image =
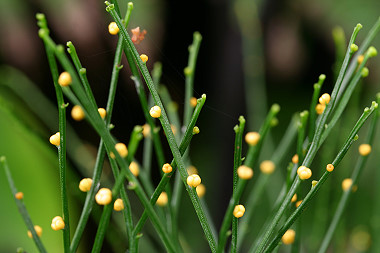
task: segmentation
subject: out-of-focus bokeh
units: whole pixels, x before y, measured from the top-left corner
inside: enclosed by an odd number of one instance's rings
[[[314,84],[322,73],[328,76],[322,91],[330,93],[335,80],[333,67],[337,56],[331,31],[338,26],[348,39],[356,24],[361,23],[363,28],[358,37],[358,45],[379,17],[380,1],[374,0],[361,1],[307,1],[303,0],[289,1],[209,0],[193,1],[139,0],[134,2],[134,7],[129,28],[140,27],[148,32],[144,41],[137,46],[138,51],[149,55],[148,68],[152,68],[154,62],[159,61],[163,63],[163,74],[161,82],[166,85],[174,101],[178,103],[180,113],[183,109],[184,79],[183,69],[187,66],[188,50],[194,31],[199,31],[203,38],[196,67],[194,95],[200,97],[203,93],[207,93],[207,101],[198,123],[202,133],[193,140],[191,151],[192,160],[207,184],[206,199],[217,227],[221,223],[228,201],[232,191],[232,179],[234,128],[240,115],[247,116],[246,105],[251,102],[256,105],[252,121],[248,122],[248,130],[258,131],[267,110],[275,102],[281,106],[279,122],[272,135],[273,145],[277,143],[284,132],[293,114],[309,108]],[[110,35],[106,29],[112,17],[105,11],[104,1],[86,0],[79,1],[47,0],[14,0],[0,2],[0,155],[7,156],[17,186],[25,195],[25,202],[33,220],[44,228],[43,240],[50,252],[60,252],[61,234],[50,230],[50,220],[60,213],[58,166],[55,147],[49,146],[48,139],[58,128],[55,93],[42,42],[38,36],[35,14],[41,12],[46,14],[52,37],[60,44],[73,41],[83,65],[87,69],[88,77],[99,107],[105,107],[116,45],[116,37]],[[77,221],[84,196],[77,193],[77,184],[82,176],[90,176],[99,139],[89,125],[84,122],[78,123],[68,118],[71,128],[68,134],[73,139],[69,156],[72,166],[69,188],[72,193],[71,210],[73,224]],[[33,243],[27,236],[25,227],[19,214],[2,171],[0,171],[0,196],[4,202],[0,208],[0,223],[4,226],[0,233],[0,252],[14,252],[19,245],[29,252],[34,252]],[[115,107],[113,123],[116,127],[112,132],[117,138],[126,142],[134,125],[145,123],[136,92],[129,70],[125,67],[121,73]],[[377,57],[369,62],[370,75],[363,83],[360,97],[362,106],[368,106],[380,89],[380,62]],[[341,233],[339,249],[352,248],[351,244],[358,240],[356,233],[368,231],[368,219],[356,216],[357,223],[347,223],[347,233]],[[244,84],[248,79],[263,84],[260,95],[246,95]],[[190,212],[190,218],[181,217],[185,234],[193,229],[199,230],[199,224],[190,221],[196,219],[194,212]],[[358,193],[364,195],[363,200],[354,200],[366,209],[364,200],[371,198],[371,188]],[[82,247],[83,252],[88,252],[86,245],[92,243],[94,232],[90,231]],[[318,238],[306,238],[313,246],[318,245]],[[380,35],[372,42],[375,47],[380,48]],[[125,12],[127,1],[120,1],[120,8]],[[199,242],[199,249],[204,248],[206,241]],[[190,201],[184,200],[184,207],[191,205]],[[261,159],[268,159],[271,154],[264,154]],[[168,150],[167,155],[168,162],[172,158]],[[285,159],[290,160],[295,150]],[[262,210],[258,215],[265,215],[266,211]],[[96,221],[88,226],[96,226]],[[355,113],[352,120],[358,118]],[[262,206],[269,208],[266,202]]]

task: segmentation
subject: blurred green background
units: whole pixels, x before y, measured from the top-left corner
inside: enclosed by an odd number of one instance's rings
[[[240,115],[246,115],[247,98],[244,89],[244,59],[252,63],[252,71],[264,84],[261,108],[256,109],[263,112],[274,103],[280,104],[279,125],[273,130],[272,141],[267,143],[261,160],[269,158],[273,147],[279,142],[293,114],[309,108],[313,84],[321,73],[328,75],[322,91],[330,92],[334,83],[333,66],[336,54],[331,32],[339,24],[348,38],[357,22],[364,26],[357,39],[359,45],[371,27],[379,17],[380,2],[376,0],[356,1],[304,1],[238,1],[216,0],[190,1],[138,0],[134,4],[130,27],[139,26],[148,31],[147,37],[136,49],[149,55],[149,69],[156,60],[163,63],[162,83],[166,84],[181,113],[183,106],[184,84],[183,68],[187,65],[188,49],[194,31],[199,31],[203,37],[196,71],[194,93],[197,97],[206,92],[207,101],[198,123],[202,133],[192,142],[191,158],[207,184],[206,199],[215,222],[219,227],[232,190],[232,175],[234,134],[233,129]],[[56,149],[48,143],[48,139],[58,128],[55,94],[42,42],[38,37],[34,15],[39,11],[46,14],[53,39],[63,44],[70,39],[74,44],[86,70],[99,106],[105,107],[116,40],[106,32],[110,18],[102,1],[89,0],[73,1],[45,0],[39,1],[5,0],[0,2],[0,155],[6,155],[17,186],[25,195],[25,203],[34,222],[44,228],[43,240],[49,252],[61,252],[61,233],[50,230],[51,219],[61,213]],[[379,162],[374,154],[361,178],[359,189],[350,202],[348,216],[338,230],[331,252],[362,252],[354,245],[356,231],[370,232],[374,207],[377,201],[374,174]],[[77,220],[84,196],[77,191],[77,184],[82,176],[90,176],[99,139],[88,124],[67,119],[71,126],[69,130],[69,160],[71,168],[69,187],[72,196],[70,209],[73,225]],[[340,193],[340,180],[349,176],[358,143],[341,165],[342,169],[331,178],[321,194],[331,196],[318,205],[317,199],[302,218],[303,232],[318,230],[305,237],[304,252],[319,246],[321,236]],[[26,229],[14,203],[3,170],[0,174],[0,196],[4,201],[0,209],[0,223],[6,229],[0,230],[0,252],[14,252],[18,246],[34,253],[35,247],[26,234]],[[145,123],[129,71],[125,68],[121,73],[113,122],[117,126],[112,132],[117,138],[127,140],[134,125]],[[340,127],[343,135],[332,149],[323,150],[314,164],[313,169],[329,161],[350,127],[364,106],[368,106],[380,89],[380,62],[378,56],[369,63],[370,74],[356,95],[359,102],[353,105]],[[245,50],[238,18],[247,17],[248,40],[259,47],[248,59]],[[201,229],[193,212],[185,212],[181,220],[184,236]],[[88,227],[88,235],[82,246],[82,252],[86,252],[93,239],[95,220]],[[190,236],[188,240],[200,252],[205,252],[206,242]],[[249,124],[248,130],[258,130],[264,116],[258,113]],[[256,215],[263,220],[272,204],[264,200]],[[277,170],[284,175],[286,165],[295,152],[293,148]],[[280,182],[267,191],[269,201],[278,193]],[[313,227],[314,211],[323,216],[319,228]],[[191,210],[191,203],[184,197],[182,210]],[[105,248],[120,253],[115,245],[106,243]],[[379,49],[380,35],[372,44]],[[120,2],[120,6],[125,10],[126,2]],[[257,221],[256,231],[263,221]],[[137,213],[142,208],[136,203]],[[244,7],[236,10],[237,3]],[[172,157],[168,151],[168,161]]]

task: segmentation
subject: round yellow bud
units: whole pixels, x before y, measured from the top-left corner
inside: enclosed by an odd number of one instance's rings
[[[63,229],[64,229],[65,225],[64,221],[63,221],[62,217],[58,216],[57,216],[52,219],[51,228],[56,231]]]
[[[245,212],[245,207],[242,205],[236,205],[233,211],[233,215],[237,218],[239,218],[243,216]]]
[[[205,195],[206,191],[206,187],[202,184],[201,184],[197,186],[196,189],[197,194],[199,198],[201,198]]]
[[[285,233],[282,237],[282,242],[287,245],[295,243],[294,242],[296,233],[295,232],[293,229],[290,229],[285,232]]]
[[[259,142],[260,138],[260,134],[256,132],[249,132],[245,135],[245,139],[246,143],[250,145],[250,146],[254,146],[255,145]]]
[[[315,108],[316,112],[318,115],[322,114],[326,106],[323,104],[317,104]]]
[[[151,117],[155,118],[159,118],[161,115],[161,108],[158,106],[157,105],[153,106],[150,110],[150,113]]]
[[[193,107],[194,108],[197,104],[197,99],[195,97],[191,97],[193,98],[190,98],[190,103],[191,107]]]
[[[320,104],[325,105],[329,103],[331,98],[329,94],[328,93],[324,93],[324,94],[320,96],[319,101]]]
[[[116,23],[117,22],[111,22],[108,27],[108,30],[111,35],[115,35],[119,33],[119,28]]]
[[[128,153],[128,151],[126,145],[123,143],[117,143],[116,145],[115,143],[115,148],[118,152],[120,156],[124,158],[127,157]]]
[[[57,132],[57,133],[51,136],[49,140],[52,145],[59,146],[60,144],[60,132]]]
[[[293,203],[297,201],[297,194],[294,194],[291,200],[292,204]]]
[[[343,191],[345,191],[349,190],[352,184],[353,183],[351,178],[347,178],[343,180],[342,183],[342,187]]]
[[[151,132],[151,128],[149,124],[145,124],[142,126],[143,130],[142,133],[144,137],[145,138],[150,137]]]
[[[136,162],[132,161],[129,166],[129,169],[136,178],[139,174],[139,166]]]
[[[298,200],[300,201],[297,201],[295,205],[297,209],[300,205],[301,205],[302,201],[303,200]]]
[[[172,172],[172,166],[168,163],[167,163],[163,165],[162,170],[164,173],[168,173]]]
[[[23,199],[24,195],[23,192],[18,192],[15,194],[15,198],[19,200]]]
[[[199,175],[197,174],[193,174],[187,177],[187,184],[192,187],[196,187],[200,185],[201,183],[201,179]]]
[[[105,118],[107,114],[106,110],[103,108],[98,108],[98,111],[102,119],[106,119]]]
[[[198,171],[196,167],[192,165],[191,165],[188,167],[187,168],[188,175],[197,174],[198,174]]]
[[[195,126],[194,126],[193,130],[193,134],[195,135],[200,133],[200,131],[199,127]]]
[[[114,205],[114,210],[116,211],[120,211],[124,209],[124,207],[123,200],[119,198],[115,200]]]
[[[334,169],[334,165],[330,164],[329,163],[326,167],[326,170],[330,172],[332,172]]]
[[[367,144],[361,144],[359,147],[359,154],[362,156],[368,156],[371,152],[371,145]]]
[[[304,166],[300,166],[297,170],[297,173],[299,177],[301,180],[305,180],[310,178],[312,174],[312,171],[308,168]]]
[[[40,237],[42,234],[42,228],[40,226],[36,225],[35,224],[34,229],[38,237]],[[28,230],[27,233],[29,238],[33,238],[32,233],[32,232]]]
[[[91,189],[92,183],[92,179],[90,178],[85,178],[81,180],[79,184],[79,189],[83,192],[87,192]]]
[[[58,79],[58,83],[59,85],[65,87],[63,86],[67,86],[71,84],[72,83],[72,79],[70,74],[67,72],[62,72],[59,77]]]
[[[143,63],[146,63],[148,60],[148,56],[144,54],[141,54],[140,57]]]
[[[299,158],[298,154],[295,154],[292,158],[292,163],[297,164],[298,164],[299,160]]]
[[[166,192],[162,192],[156,202],[156,204],[160,206],[164,206],[167,205],[168,201],[168,197]]]
[[[260,165],[260,169],[262,173],[267,174],[271,174],[273,173],[275,169],[275,165],[272,161],[268,160],[263,161]]]
[[[107,205],[111,203],[112,199],[112,193],[110,189],[106,188],[101,188],[98,192],[95,197],[97,204],[102,205]]]
[[[357,59],[358,65],[360,65],[363,61],[364,59],[364,55],[359,55]]]
[[[85,116],[85,114],[81,106],[77,105],[73,106],[73,107],[71,111],[71,115],[74,120],[79,121],[83,120]]]
[[[237,172],[237,173],[239,177],[240,178],[244,180],[247,180],[253,177],[254,172],[253,171],[250,167],[243,165],[242,165],[238,167]]]

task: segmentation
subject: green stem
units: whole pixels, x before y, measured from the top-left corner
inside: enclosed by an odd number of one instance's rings
[[[240,125],[234,128],[236,136],[235,135],[234,157],[233,179],[233,195],[235,194],[237,186],[238,180],[237,170],[240,165],[241,165],[242,161],[241,152],[242,154],[242,139],[244,131],[245,124],[245,120],[243,116],[240,116],[239,119]],[[231,252],[236,253],[237,251],[238,226],[238,218],[234,217],[233,216],[232,223],[232,231],[231,248]]]
[[[20,213],[28,229],[32,234],[33,240],[40,253],[45,253],[47,252],[42,242],[36,232],[34,228],[34,226],[29,214],[22,200],[16,198],[15,196],[18,192],[13,179],[7,162],[6,157],[2,156],[0,158],[0,165],[5,171],[6,176],[12,193],[17,206]]]
[[[119,155],[115,148],[115,141],[101,118],[97,110],[88,99],[83,88],[80,84],[79,80],[71,64],[64,53],[63,47],[59,46],[57,47],[48,34],[48,30],[40,28],[39,35],[48,45],[50,47],[55,49],[55,54],[65,70],[69,72],[72,77],[73,81],[70,87],[74,92],[81,104],[83,108],[87,113],[89,119],[93,127],[103,140],[108,152],[113,152],[115,155],[118,163],[122,170],[120,174],[120,179],[115,184],[115,186],[119,191],[125,176],[135,187],[134,189],[141,202],[148,212],[152,222],[164,244],[169,252],[175,252],[173,245],[164,229],[162,224],[146,196],[141,186],[135,177],[129,170],[127,162]]]
[[[185,151],[190,143],[192,136],[193,135],[192,130],[195,125],[201,110],[205,102],[206,97],[202,95],[202,99],[198,99],[198,102],[193,114],[193,116],[183,138],[180,147],[180,151],[182,155]],[[171,164],[173,171],[162,176],[161,180],[150,199],[150,203],[153,205],[155,204],[162,191],[163,191],[166,185],[169,181],[174,173],[175,173],[175,169],[177,165],[174,158]],[[145,210],[140,219],[137,223],[135,228],[133,231],[134,239],[138,240],[137,236],[140,232],[148,217],[147,213]]]
[[[315,109],[318,102],[319,97],[321,88],[323,84],[326,77],[326,76],[322,74],[322,75],[319,76],[319,80],[317,84],[316,82],[314,85],[314,90],[311,104],[310,105],[309,114],[310,112],[309,123],[309,130],[308,134],[309,136],[309,140],[312,140],[314,136],[315,131],[316,119],[316,113]]]
[[[352,193],[352,188],[357,182],[362,170],[366,164],[368,156],[360,156],[357,162],[354,170],[351,175],[352,183],[349,189],[345,190],[342,195],[329,227],[325,235],[320,248],[318,252],[321,253],[325,253],[331,241],[332,237],[339,222],[348,203],[350,197]],[[372,145],[374,140],[374,135],[378,121],[379,115],[377,108],[377,111],[372,119],[365,143]],[[380,103],[380,97],[377,98],[377,103]]]
[[[189,52],[188,65],[184,70],[185,75],[186,79],[185,89],[184,112],[183,126],[187,126],[190,121],[192,113],[192,109],[191,107],[190,100],[193,95],[194,79],[196,66],[196,62],[202,38],[201,34],[198,32],[194,32],[193,35],[193,42],[189,47]]]
[[[184,184],[192,202],[197,215],[205,234],[206,238],[209,243],[212,252],[216,252],[216,243],[211,231],[210,225],[208,222],[203,209],[201,205],[195,189],[187,185],[186,181],[187,177],[187,172],[185,168],[184,163],[179,150],[169,123],[166,113],[152,79],[146,66],[142,61],[127,32],[116,12],[113,6],[106,2],[107,6],[106,10],[110,13],[117,24],[122,34],[124,39],[132,53],[135,61],[137,64],[143,76],[148,87],[157,106],[161,107],[161,117],[159,118],[162,126],[164,130],[171,149],[173,155],[178,165],[182,180]]]
[[[46,46],[46,51],[49,64],[55,88],[56,93],[59,116],[60,145],[58,147],[59,166],[60,182],[61,195],[63,219],[65,223],[65,228],[64,226],[63,232],[64,252],[66,253],[70,252],[70,233],[68,199],[67,195],[66,182],[66,110],[67,104],[64,103],[64,101],[61,87],[58,83],[58,70],[53,50],[50,47]]]
[[[306,131],[306,126],[309,114],[309,112],[308,111],[304,111],[300,113],[300,123],[298,127],[298,131],[297,148],[297,154],[299,159],[299,163],[302,163],[304,155],[304,146]]]
[[[312,199],[329,176],[331,172],[325,171],[325,172],[320,179],[317,184],[313,187],[311,189],[306,196],[300,205],[292,214],[281,228],[275,237],[268,246],[264,252],[271,252],[277,245],[283,235],[290,227],[301,214],[306,207]],[[352,144],[357,138],[357,133],[368,118],[374,111],[378,107],[377,103],[373,102],[371,108],[366,108],[361,116],[353,128],[349,136],[341,149],[332,163],[332,165],[336,168],[345,155]],[[300,181],[298,177],[297,176],[297,181]]]

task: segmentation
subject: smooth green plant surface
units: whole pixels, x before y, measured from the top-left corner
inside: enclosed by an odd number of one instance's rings
[[[214,224],[213,214],[203,196],[200,185],[194,186],[188,180],[192,173],[188,169],[193,162],[189,151],[192,139],[196,138],[199,130],[196,125],[206,101],[205,93],[191,105],[194,89],[196,62],[202,39],[201,33],[195,32],[189,51],[188,66],[184,68],[185,80],[184,112],[182,122],[166,87],[161,84],[162,67],[158,62],[150,72],[135,46],[127,29],[133,12],[133,3],[128,3],[125,15],[122,20],[118,1],[105,2],[106,8],[119,30],[111,77],[105,119],[101,118],[86,70],[82,65],[73,43],[67,42],[67,54],[63,45],[57,45],[51,37],[46,18],[43,14],[36,14],[40,37],[44,44],[57,99],[56,110],[60,135],[60,142],[57,146],[61,209],[56,215],[61,216],[65,224],[62,232],[62,252],[78,252],[81,244],[90,245],[92,252],[100,252],[106,247],[116,251],[142,252],[146,251],[189,252],[200,249],[189,242],[194,240],[186,237],[181,218],[192,212],[203,233],[192,233],[191,237],[207,242],[208,246],[204,251],[219,252],[270,252],[284,248],[281,242],[283,235],[291,228],[297,232],[292,248],[293,253],[305,246],[305,232],[300,228],[304,220],[297,220],[327,183],[330,176],[340,169],[340,163],[361,134],[360,130],[367,120],[371,118],[371,123],[364,143],[373,145],[379,114],[380,95],[359,115],[342,142],[338,141],[335,132],[354,93],[361,81],[368,76],[367,61],[378,53],[370,44],[380,28],[380,19],[373,27],[362,44],[357,46],[356,38],[362,27],[359,23],[354,29],[336,76],[336,82],[327,102],[320,98],[323,83],[328,76],[320,75],[310,99],[309,109],[295,115],[270,156],[270,164],[278,168],[284,167],[284,173],[273,173],[273,169],[266,170],[261,162],[265,143],[271,142],[270,132],[278,125],[277,115],[281,112],[278,103],[271,106],[265,118],[260,115],[261,125],[256,134],[256,140],[250,140],[245,133],[256,130],[245,127],[258,125],[251,122],[258,103],[248,103],[248,117],[240,116],[235,127],[235,143],[233,149],[234,162],[231,167],[232,194],[222,220],[220,227]],[[69,215],[72,211],[69,195],[74,188],[69,186],[69,175],[71,168],[69,162],[71,142],[80,143],[77,136],[69,134],[74,131],[67,122],[67,109],[72,105],[79,105],[83,109],[86,120],[100,138],[96,159],[93,168],[89,170],[79,169],[80,173],[91,175],[92,184],[83,201],[83,209],[75,225]],[[111,118],[114,107],[119,74],[126,68],[130,69],[146,123],[144,127],[136,126],[130,136],[129,142],[119,140],[112,133],[113,126]],[[357,164],[351,176],[353,183],[348,190],[344,191],[324,237],[314,239],[321,245],[313,248],[326,253],[352,194],[351,188],[358,182],[369,156],[362,156],[357,159]],[[22,200],[14,198],[27,227],[31,232],[37,249],[41,252],[54,251],[44,246],[44,237],[38,237],[33,227],[33,220]],[[270,204],[271,211],[265,213],[259,228],[256,223],[261,201],[273,182],[281,186],[281,191],[276,193]],[[13,197],[17,192],[18,182],[11,177],[15,168],[8,166],[6,157],[0,156],[0,167],[5,172]],[[320,163],[314,164],[329,139],[336,140],[335,155]],[[107,184],[112,192],[108,203],[99,209],[94,195]],[[60,85],[59,76],[62,71],[68,72],[72,80],[69,86]],[[248,92],[260,89],[259,94],[264,94],[262,84],[251,86],[254,79],[246,78]],[[119,217],[113,210],[113,204],[119,197],[125,205]],[[244,33],[244,51],[254,55],[254,49],[249,45],[250,37]],[[92,219],[96,224],[96,231],[90,239],[85,231]],[[120,142],[128,143],[128,154],[119,153],[115,145]],[[239,218],[234,210],[239,203],[245,206],[245,214]],[[108,160],[110,168],[109,177],[103,180],[104,164]],[[128,168],[133,161],[139,166],[139,175],[135,174]],[[180,206],[183,198],[190,200],[191,211]],[[153,169],[159,169],[160,180],[156,184],[153,178]],[[166,162],[172,166],[172,172],[164,173],[161,169]],[[296,193],[302,201],[294,209],[292,200]],[[161,112],[154,117],[150,110],[152,106],[158,106]],[[301,165],[312,171],[308,177],[300,171]],[[315,109],[319,102],[325,108],[319,116]],[[121,66],[121,58],[124,52],[129,66]],[[241,173],[245,167],[248,174],[254,171],[254,179]],[[136,154],[143,145],[143,157],[140,161]],[[325,169],[327,164],[332,164],[336,170],[330,172]],[[294,154],[298,157],[287,164],[285,160]],[[241,1],[235,1],[236,12],[241,8]],[[74,165],[81,167],[80,162],[73,157]],[[373,227],[373,234],[380,234],[378,227]],[[336,39],[336,43],[340,45],[345,41]],[[248,20],[240,19],[240,26]],[[202,183],[207,184],[208,179],[202,178]],[[146,94],[145,84],[150,92]],[[244,66],[250,67],[247,60]],[[25,102],[32,104],[32,99]],[[284,238],[283,243],[289,244]],[[139,203],[139,209],[134,206]],[[358,61],[359,54],[362,60]]]

